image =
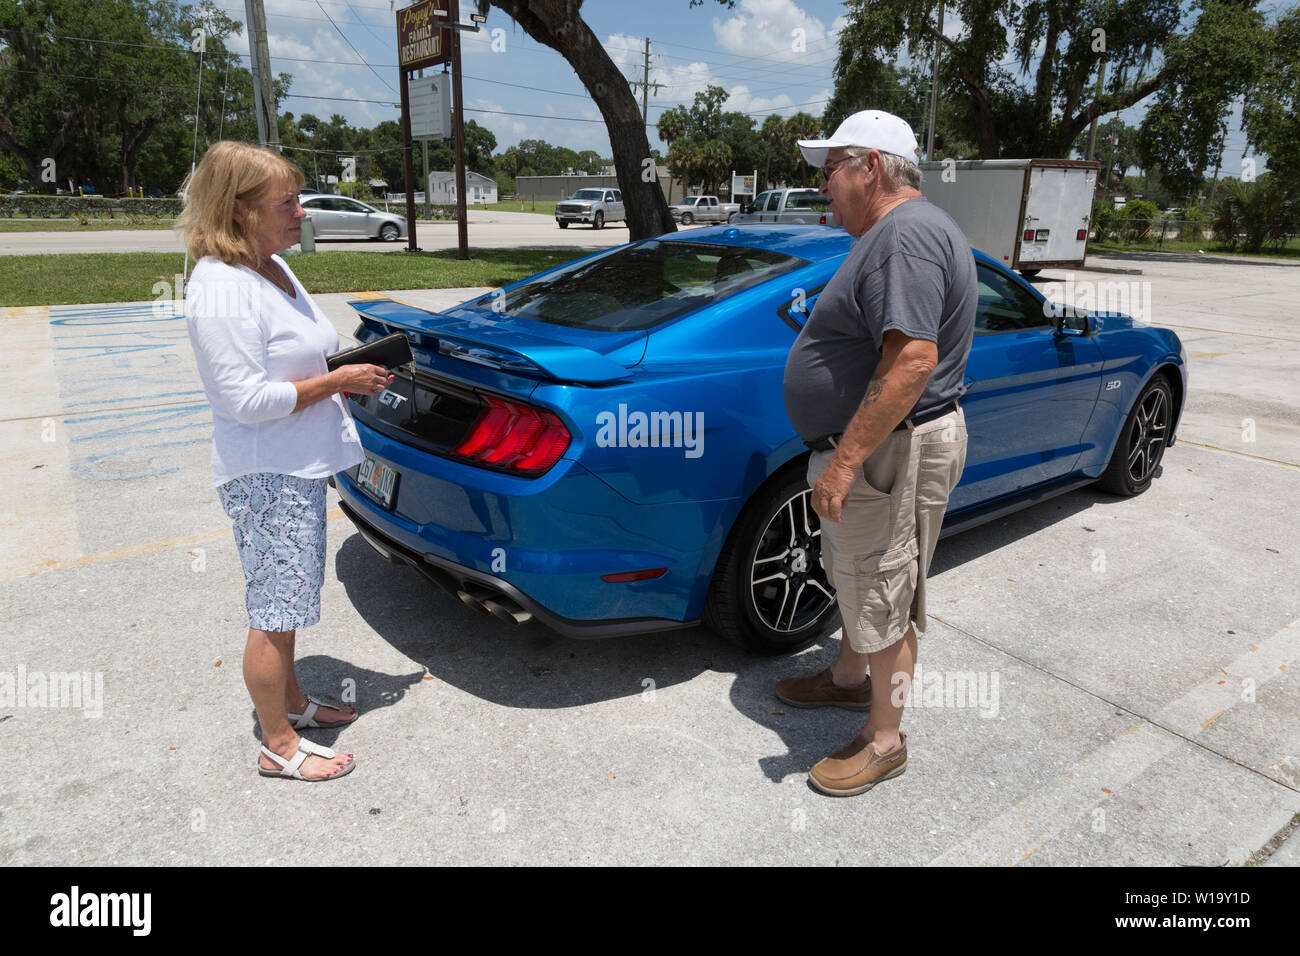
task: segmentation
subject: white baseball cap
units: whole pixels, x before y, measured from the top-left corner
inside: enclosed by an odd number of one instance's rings
[[[805,160],[813,167],[823,167],[830,148],[855,146],[874,149],[898,155],[916,163],[919,159],[918,144],[913,131],[908,123],[896,115],[877,110],[867,110],[852,114],[843,121],[828,140],[797,140]]]

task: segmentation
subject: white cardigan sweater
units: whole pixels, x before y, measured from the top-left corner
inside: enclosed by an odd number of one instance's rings
[[[364,456],[355,425],[342,395],[337,394],[294,413],[298,393],[292,383],[327,373],[325,356],[339,349],[338,333],[278,256],[272,256],[294,283],[295,299],[247,267],[227,265],[209,256],[200,260],[192,272],[185,299],[188,332],[213,417],[212,482],[215,487],[244,474],[269,472],[321,479],[360,463]]]

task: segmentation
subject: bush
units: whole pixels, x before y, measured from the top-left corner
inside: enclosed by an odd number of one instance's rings
[[[1161,219],[1159,208],[1152,202],[1145,200],[1131,200],[1118,211],[1116,224],[1120,240],[1127,243],[1136,242],[1150,237],[1157,221]]]
[[[349,182],[341,182],[337,184],[338,194],[363,201],[374,202],[375,194],[368,184],[358,180]]]
[[[1108,198],[1102,198],[1094,201],[1092,213],[1092,225],[1095,241],[1104,242],[1110,237],[1113,231],[1113,224],[1115,213],[1113,201]]]
[[[178,199],[111,199],[100,197],[55,196],[42,194],[0,194],[0,218],[116,218],[121,217],[174,218],[180,214],[182,202]]]
[[[1191,203],[1176,217],[1170,221],[1178,230],[1177,238],[1181,241],[1192,241],[1199,242],[1203,240],[1203,232],[1206,224],[1207,214],[1197,203]]]
[[[1281,246],[1300,229],[1300,199],[1270,172],[1251,182],[1245,182],[1233,179],[1224,181],[1219,185],[1212,213],[1213,230],[1218,241],[1233,249],[1241,240],[1244,253],[1259,252],[1265,244]]]

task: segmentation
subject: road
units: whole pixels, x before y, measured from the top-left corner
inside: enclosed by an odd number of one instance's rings
[[[628,229],[624,223],[609,224],[601,230],[575,225],[562,230],[551,217],[531,213],[470,211],[468,218],[469,244],[478,248],[525,247],[605,248],[628,242]],[[104,230],[83,232],[0,232],[0,255],[58,253],[133,252],[184,252],[180,232],[172,230]],[[454,221],[421,221],[415,226],[420,249],[430,251],[458,248],[457,225]],[[396,242],[319,240],[318,251],[341,250],[388,252],[403,250],[407,245],[405,240]],[[683,229],[702,228],[697,225]]]
[[[318,863],[320,846],[349,863],[1212,865],[1243,862],[1283,831],[1300,807],[1300,550],[1294,530],[1294,502],[1300,498],[1300,332],[1293,303],[1300,263],[1135,259],[1135,295],[1150,293],[1154,322],[1177,328],[1190,356],[1191,390],[1180,434],[1151,490],[1131,500],[1082,489],[940,543],[929,588],[933,618],[919,648],[923,674],[985,676],[991,694],[976,707],[937,693],[908,710],[909,772],[859,798],[825,799],[806,784],[807,767],[858,732],[861,715],[785,709],[771,693],[779,677],[825,668],[837,651],[834,639],[787,660],[746,656],[702,628],[616,640],[569,642],[535,624],[512,628],[433,590],[412,571],[383,564],[337,510],[332,510],[322,623],[298,636],[299,676],[311,691],[354,696],[362,716],[354,726],[315,738],[358,755],[354,774],[319,788],[257,778],[255,719],[239,673],[244,639],[243,582],[228,523],[207,480],[210,421],[181,321],[142,304],[5,309],[3,508],[0,555],[8,676],[84,672],[90,692],[80,706],[0,704],[0,740],[11,769],[0,786],[0,862],[9,865]],[[438,308],[478,290],[392,291],[399,298]],[[317,297],[342,333],[356,326],[344,295]],[[1116,275],[1076,273],[1071,296]],[[1295,844],[1285,842],[1275,861],[1295,860]]]

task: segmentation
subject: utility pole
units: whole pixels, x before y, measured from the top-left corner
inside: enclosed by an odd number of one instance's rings
[[[651,83],[648,78],[650,62],[649,58],[650,48],[650,39],[646,37],[644,43],[643,77],[642,81],[629,81],[629,85],[633,88],[641,87],[642,97],[643,124],[648,123],[648,104],[647,93],[650,86],[654,87],[656,94],[661,85],[657,82]]]
[[[1093,117],[1090,129],[1088,150],[1086,157],[1086,161],[1093,161],[1095,155],[1096,137],[1099,117],[1099,113]],[[1095,103],[1099,104],[1102,93],[1106,66],[1105,58],[1101,61],[1095,96]]]
[[[458,260],[466,261],[470,259],[468,247],[467,224],[465,150],[460,31],[457,27],[460,21],[458,0],[450,0],[450,21],[453,27],[450,32],[452,77],[454,100],[454,114],[453,119],[455,146],[458,235]]]
[[[930,100],[926,152],[925,157],[927,161],[933,161],[937,107],[937,89],[939,74],[941,43],[944,19],[944,7],[943,0],[939,1],[938,8],[937,32],[934,48],[934,59],[932,85]]]
[[[272,146],[279,150],[278,124],[276,119],[274,93],[271,78],[267,37],[263,0],[245,0],[246,14],[250,32],[250,50],[255,104],[260,144]]]

